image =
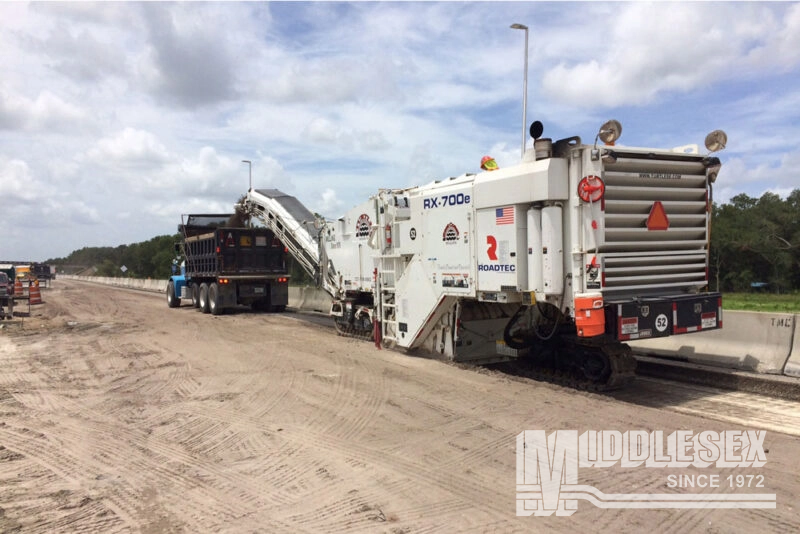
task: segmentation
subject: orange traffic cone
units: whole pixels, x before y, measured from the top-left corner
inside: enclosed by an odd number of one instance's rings
[[[20,278],[15,278],[14,289],[14,295],[19,296],[23,295],[23,288],[22,283]]]
[[[29,303],[32,305],[38,304],[42,304],[42,299],[38,280],[35,280],[30,284],[29,289]]]

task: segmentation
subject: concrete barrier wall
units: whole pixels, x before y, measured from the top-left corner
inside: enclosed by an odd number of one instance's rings
[[[289,306],[294,308],[327,313],[331,310],[331,297],[325,292],[313,287],[303,286],[305,287],[289,287]]]
[[[120,278],[114,277],[96,277],[68,275],[60,274],[58,278],[78,280],[120,287],[156,292],[165,292],[168,280],[148,279]]]
[[[705,332],[628,342],[635,351],[659,356],[679,357],[693,363],[709,365],[770,374],[782,374],[792,351],[797,321],[794,314],[785,314],[733,311],[725,310],[723,318],[723,328]]]
[[[800,377],[800,321],[798,321],[798,316],[795,316],[792,349],[789,357],[784,369],[784,374],[788,376]]]
[[[637,353],[684,360],[694,363],[769,374],[784,374],[800,378],[800,323],[796,315],[734,311],[726,310],[724,314],[723,329],[657,339],[628,342]],[[289,287],[289,304],[292,308],[325,313],[330,312],[331,298],[326,292],[313,287]],[[59,275],[59,277],[82,280],[116,286],[162,293],[166,290],[167,280],[140,279]]]

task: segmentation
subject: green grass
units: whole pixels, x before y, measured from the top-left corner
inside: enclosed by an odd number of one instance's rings
[[[722,293],[722,300],[723,309],[747,311],[790,313],[800,313],[800,293],[795,292],[786,294],[754,293]]]

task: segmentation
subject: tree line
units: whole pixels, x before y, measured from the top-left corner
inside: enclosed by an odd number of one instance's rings
[[[171,275],[171,262],[174,257],[174,244],[180,240],[180,234],[156,236],[148,241],[114,247],[85,247],[75,251],[66,257],[50,259],[44,262],[57,267],[57,272],[66,272],[94,276],[143,278],[166,279]]]
[[[778,293],[800,290],[800,189],[795,189],[785,200],[773,193],[766,193],[757,199],[741,193],[722,205],[713,204],[709,274],[710,289],[724,292],[762,290]],[[49,264],[63,267],[72,266],[72,273],[80,268],[89,271],[82,274],[106,276],[165,279],[170,276],[175,243],[181,240],[180,234],[158,236],[145,242],[113,247],[85,247],[71,253],[68,257],[48,260]],[[293,284],[312,284],[311,278],[295,262],[291,262],[290,268]]]
[[[794,189],[785,200],[773,193],[765,193],[759,198],[754,198],[742,193],[732,198],[729,203],[713,206],[710,257],[710,281],[712,288],[725,292],[761,289],[776,293],[800,290],[800,189]]]

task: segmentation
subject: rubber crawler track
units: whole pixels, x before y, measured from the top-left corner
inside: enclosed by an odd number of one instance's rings
[[[353,327],[352,325],[344,325],[339,322],[334,320],[335,328],[338,335],[345,337],[367,341],[374,342],[374,334],[372,330],[367,331]]]
[[[600,348],[608,357],[611,367],[610,373],[605,382],[594,382],[582,376],[577,371],[552,369],[537,366],[532,360],[523,358],[493,366],[496,369],[508,371],[516,375],[584,391],[605,392],[624,388],[634,380],[637,363],[628,345],[622,344],[618,345],[611,345]]]

